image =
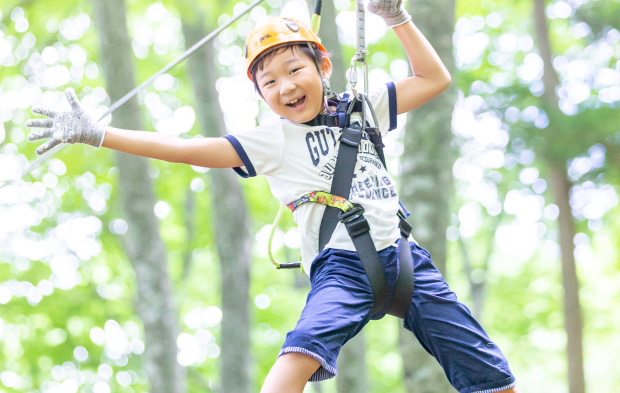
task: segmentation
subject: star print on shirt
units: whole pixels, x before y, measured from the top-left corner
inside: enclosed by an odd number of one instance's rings
[[[366,171],[367,170],[365,166],[361,166],[360,169],[360,170],[362,173]]]

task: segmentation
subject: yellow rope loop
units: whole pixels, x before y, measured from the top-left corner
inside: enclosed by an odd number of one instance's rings
[[[275,233],[278,225],[280,221],[284,210],[284,206],[280,206],[280,207],[272,225],[267,246],[268,256],[271,262],[276,268],[280,268],[280,264],[273,255],[272,248],[272,244]]]
[[[286,263],[282,263],[277,260],[273,254],[272,245],[274,236],[286,206],[281,205],[275,218],[271,229],[269,237],[267,246],[268,256],[271,262],[277,269],[286,268],[300,267],[303,273],[303,265],[301,265],[301,253],[298,262]]]

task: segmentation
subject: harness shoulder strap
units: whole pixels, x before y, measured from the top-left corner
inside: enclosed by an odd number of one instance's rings
[[[357,160],[358,148],[362,135],[361,127],[358,122],[344,128],[342,131],[338,153],[338,157],[334,171],[330,193],[344,198],[348,199],[354,172],[354,168]],[[338,214],[340,210],[327,206],[321,222],[319,234],[319,252],[323,250],[325,246],[329,241],[336,226],[339,221]]]
[[[364,210],[358,205],[346,213],[341,214],[341,210],[331,206],[327,206],[322,219],[319,232],[319,251],[323,250],[330,239],[338,222],[343,222],[360,257],[373,292],[374,308],[374,314],[378,313],[386,307],[389,300],[387,294],[387,283],[383,267],[371,237],[369,225],[363,214]],[[340,144],[330,194],[348,199],[354,172],[354,167],[357,161],[358,148],[362,135],[362,126],[357,122],[342,129]]]

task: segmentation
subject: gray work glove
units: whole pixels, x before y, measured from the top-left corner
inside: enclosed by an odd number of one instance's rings
[[[38,127],[46,129],[32,131],[28,136],[29,141],[33,141],[45,138],[52,138],[36,149],[36,153],[40,155],[51,149],[61,143],[81,143],[90,145],[99,149],[103,141],[105,130],[105,126],[95,121],[85,112],[76,96],[75,92],[71,87],[65,90],[66,97],[71,106],[71,111],[67,112],[56,112],[51,109],[37,106],[32,108],[33,113],[39,114],[49,117],[44,119],[29,119],[26,123],[26,127]]]
[[[411,17],[404,7],[403,0],[370,0],[367,7],[369,11],[383,18],[388,27],[394,27],[405,23],[409,21]]]

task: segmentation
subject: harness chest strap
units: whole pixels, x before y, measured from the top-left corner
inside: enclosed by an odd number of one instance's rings
[[[361,125],[357,122],[343,128],[340,139],[340,145],[333,177],[332,181],[330,194],[339,196],[346,199],[349,195],[353,176],[354,168],[357,161],[358,148],[362,135]],[[331,237],[339,220],[339,210],[332,207],[326,207],[320,226],[319,235],[319,251],[324,249]]]
[[[303,124],[311,126],[343,127],[350,123],[351,113],[363,111],[362,102],[358,100],[354,100],[348,93],[344,93],[342,96],[328,100],[328,105],[332,107],[334,106],[338,109],[331,113],[323,113],[319,114],[313,119]]]

